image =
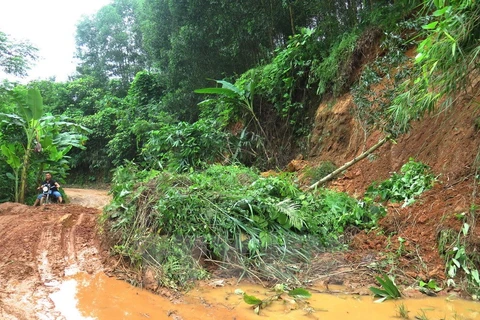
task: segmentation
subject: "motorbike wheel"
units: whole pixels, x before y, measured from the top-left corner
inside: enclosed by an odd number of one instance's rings
[[[49,195],[47,194],[43,199],[43,205],[46,205],[51,203],[51,200]]]

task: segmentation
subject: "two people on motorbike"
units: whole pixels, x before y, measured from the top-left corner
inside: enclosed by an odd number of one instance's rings
[[[42,185],[37,188],[37,190],[41,190],[46,184],[49,188],[49,194],[57,199],[59,203],[62,203],[63,201],[61,193],[59,191],[60,185],[56,181],[52,179],[52,177],[51,173],[46,173],[45,176],[45,181],[43,181]],[[44,197],[45,197],[44,193],[42,193],[37,196],[36,202],[35,200],[34,206],[36,206],[43,203]]]

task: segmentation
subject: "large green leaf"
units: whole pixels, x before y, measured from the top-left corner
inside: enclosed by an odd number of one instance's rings
[[[21,164],[21,160],[19,156],[17,156],[18,150],[18,145],[17,145],[10,143],[9,144],[5,144],[0,147],[1,152],[5,157],[7,162],[13,169],[17,169],[20,168]]]
[[[222,88],[224,88],[232,91],[239,95],[241,95],[241,91],[238,87],[231,83],[223,80],[216,80],[217,83],[222,84]]]
[[[203,89],[198,89],[194,90],[195,93],[208,94],[218,94],[227,96],[232,98],[238,96],[238,93],[229,89],[225,88],[201,88]]]
[[[10,119],[8,120],[4,120],[1,122],[8,123],[12,123],[16,125],[22,126],[26,126],[26,122],[23,118],[16,114],[10,114],[0,113],[0,115],[6,117]]]
[[[380,297],[382,298],[376,302],[381,302],[387,299],[393,299],[400,298],[401,294],[397,287],[394,283],[387,275],[383,275],[383,279],[382,277],[376,277],[377,281],[379,282],[383,289],[372,287],[369,288],[375,296]]]
[[[397,298],[401,297],[401,293],[399,291],[397,287],[394,283],[387,275],[383,275],[383,279],[379,277],[376,277],[377,280],[382,286],[389,295],[393,298]]]
[[[295,288],[297,289],[290,290],[288,293],[288,295],[293,297],[295,298],[299,298],[306,299],[311,297],[311,293],[307,290],[303,288]]]
[[[40,93],[38,89],[30,89],[28,90],[27,101],[27,105],[31,110],[32,119],[35,120],[39,120],[43,115],[43,100]]]
[[[375,287],[371,287],[369,288],[375,296],[380,297],[385,297],[385,298],[389,296],[389,294],[384,290],[383,290]]]
[[[251,305],[260,305],[262,302],[263,301],[259,299],[254,296],[249,296],[251,295],[244,294],[243,297],[244,302]]]

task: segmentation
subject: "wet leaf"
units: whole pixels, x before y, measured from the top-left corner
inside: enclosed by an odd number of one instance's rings
[[[258,297],[247,295],[246,292],[243,296],[243,300],[248,304],[253,305],[260,305],[262,302],[263,301],[257,298]]]
[[[375,287],[371,287],[369,288],[371,292],[375,294],[373,295],[377,297],[382,297],[386,298],[388,295],[388,293],[384,290],[383,290]]]
[[[296,298],[301,298],[306,299],[311,297],[311,293],[307,290],[303,288],[295,288],[297,289],[290,290],[288,293],[288,295]]]

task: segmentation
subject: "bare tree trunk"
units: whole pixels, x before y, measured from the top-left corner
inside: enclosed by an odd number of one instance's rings
[[[387,135],[376,143],[376,144],[361,154],[357,157],[341,166],[331,173],[310,186],[309,189],[311,189],[315,188],[320,184],[322,184],[334,178],[338,174],[352,166],[372,153],[388,141],[391,137],[391,135]]]
[[[289,7],[290,21],[292,31],[292,35],[295,35],[295,28],[293,14],[292,6],[290,3]]]
[[[24,156],[23,161],[23,165],[20,178],[20,191],[18,199],[19,204],[20,203],[25,203],[26,183],[27,183],[28,175],[28,169],[31,150],[27,145]]]

